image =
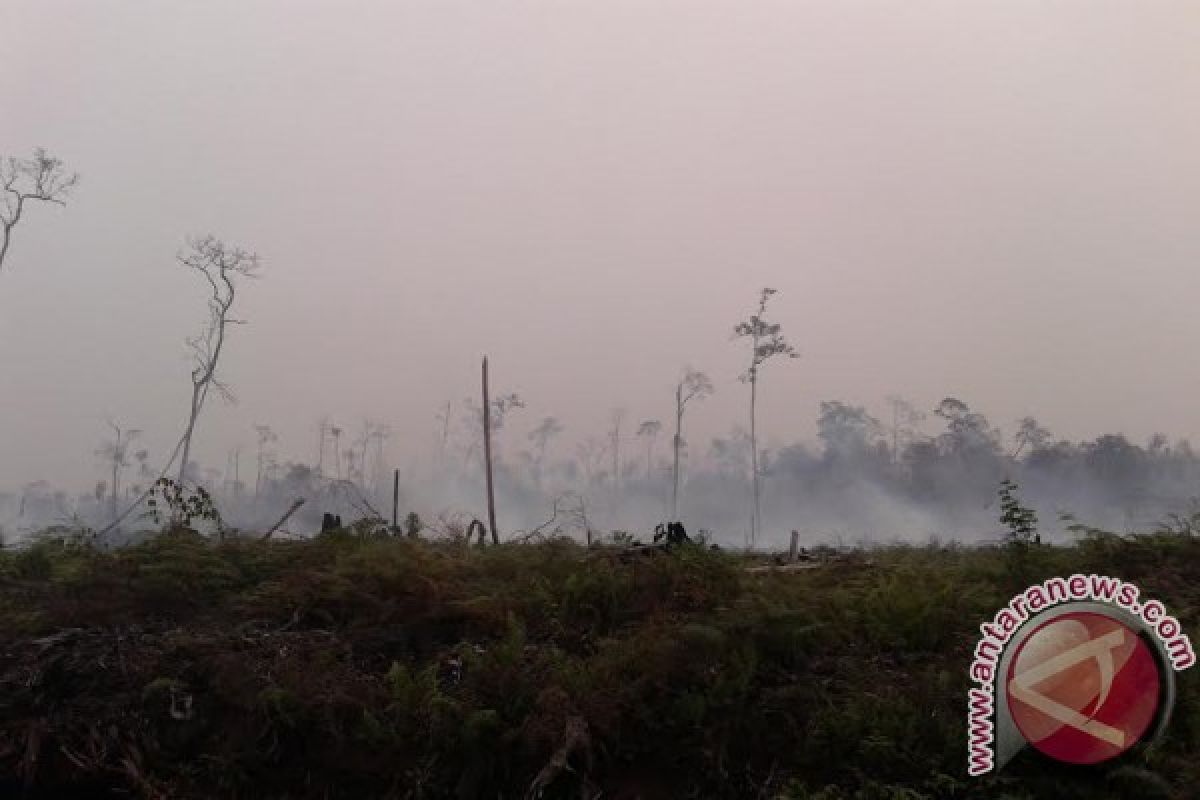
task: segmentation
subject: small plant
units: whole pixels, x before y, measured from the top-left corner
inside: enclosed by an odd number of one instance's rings
[[[189,528],[194,519],[209,520],[214,523],[219,534],[223,534],[225,530],[224,523],[211,495],[204,487],[200,486],[193,490],[188,489],[178,482],[169,478],[164,477],[157,480],[151,487],[147,501],[148,510],[146,514],[157,524],[163,524],[163,507],[168,515],[166,521],[170,528]]]
[[[1040,536],[1037,531],[1037,516],[1033,509],[1022,505],[1017,497],[1018,485],[1010,479],[1006,478],[1001,483],[999,492],[1001,511],[1000,521],[1007,529],[1005,539],[1008,544],[1025,545],[1040,543]]]

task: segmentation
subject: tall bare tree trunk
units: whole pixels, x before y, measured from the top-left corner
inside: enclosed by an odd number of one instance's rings
[[[443,472],[446,468],[446,458],[448,442],[451,407],[451,403],[447,402],[443,422],[439,456],[439,466]]]
[[[619,426],[614,432],[612,436],[612,446],[613,452],[612,457],[613,481],[614,497],[619,491]]]
[[[652,480],[652,458],[653,438],[648,437],[646,468],[646,478],[647,486],[649,486]]]
[[[760,492],[758,458],[756,431],[756,395],[757,375],[752,372],[751,379],[750,431],[752,453],[752,475],[753,509],[751,524],[751,549],[755,546],[760,523]]]
[[[679,481],[680,449],[682,441],[681,430],[683,412],[682,389],[681,383],[677,386],[676,399],[677,403],[676,412],[676,429],[673,441],[673,482],[671,506],[671,521],[678,521],[678,497]]]
[[[263,443],[260,438],[258,446],[257,459],[256,483],[254,497],[254,502],[257,506],[259,498],[263,476]]]
[[[892,437],[892,454],[891,462],[894,467],[898,462],[898,414],[899,408],[897,404],[893,404],[892,410],[893,414]]]
[[[398,510],[399,488],[399,469],[394,469],[393,476],[393,493],[392,526],[394,532],[398,532],[399,528],[398,523]]]
[[[335,471],[337,480],[340,482],[342,478],[340,444],[340,429],[332,433],[335,461]]]
[[[499,544],[496,520],[493,479],[490,412],[490,405],[488,381],[488,360],[485,355],[482,364],[482,380],[483,420],[486,482],[489,526],[491,533],[493,544]]]
[[[113,520],[116,520],[118,515],[118,490],[117,486],[118,478],[118,462],[119,456],[114,455],[112,467],[111,504],[111,515]],[[120,435],[118,430],[117,446],[120,447]]]
[[[318,457],[316,467],[316,472],[319,477],[322,473],[323,467],[323,460],[325,448],[325,439],[326,431],[325,424],[322,422],[319,426],[319,442]]]
[[[188,423],[183,438],[182,452],[177,481],[181,486],[185,481],[192,437],[200,411],[203,397],[206,392],[208,383],[194,384]]]
[[[614,501],[620,493],[620,463],[619,456],[620,430],[622,419],[622,414],[619,410],[614,417],[614,425],[611,437],[612,443],[612,455],[613,479]]]

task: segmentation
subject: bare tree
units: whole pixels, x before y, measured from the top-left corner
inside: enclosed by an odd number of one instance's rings
[[[540,486],[542,482],[543,469],[546,450],[549,442],[563,431],[563,427],[555,417],[545,417],[528,435],[528,439],[534,444],[536,454],[533,461],[535,469],[535,482]]]
[[[242,498],[245,488],[240,479],[240,461],[242,452],[244,448],[240,443],[233,448],[230,454],[232,469],[232,475],[231,492],[235,502],[240,502]]]
[[[149,454],[147,450],[143,448],[135,452],[134,456],[138,464],[137,476],[139,481],[152,481],[154,477],[153,471],[151,469],[148,462]],[[140,494],[141,488],[140,483],[134,494]]]
[[[191,444],[197,421],[206,401],[209,390],[214,388],[227,399],[233,400],[230,389],[215,378],[216,371],[230,325],[242,323],[231,316],[239,280],[256,277],[260,262],[257,255],[227,245],[211,235],[189,238],[186,249],[177,254],[177,261],[185,267],[202,274],[212,291],[208,300],[209,320],[203,333],[187,340],[194,359],[194,367],[191,375],[192,393],[188,418],[183,434],[164,464],[158,477],[165,477],[175,463],[179,464],[178,482],[182,484],[194,463],[189,460]],[[147,489],[120,515],[96,535],[101,536],[112,530],[148,497],[151,490]]]
[[[752,344],[750,365],[740,377],[741,381],[750,384],[751,391],[750,406],[750,425],[752,484],[753,498],[750,539],[752,548],[761,524],[760,493],[760,475],[756,428],[756,401],[759,372],[766,361],[775,356],[794,358],[799,357],[793,347],[785,341],[779,324],[768,322],[765,318],[766,305],[776,289],[764,288],[761,292],[757,312],[752,314],[748,320],[738,323],[734,330],[734,338],[749,338]]]
[[[383,468],[384,452],[384,444],[391,434],[390,429],[386,425],[368,419],[363,421],[362,433],[356,441],[358,449],[359,466],[358,471],[364,492],[368,491],[368,483],[374,484],[373,489],[379,488]],[[374,458],[373,469],[368,469],[368,458],[372,454]]]
[[[710,444],[709,454],[714,462],[719,474],[742,478],[746,475],[750,460],[750,440],[748,431],[739,426],[734,426],[727,436],[714,438]]]
[[[268,451],[269,446],[278,440],[278,435],[267,425],[255,424],[254,428],[257,440],[257,469],[254,500],[257,503],[263,482],[267,460],[270,455]]]
[[[110,420],[108,424],[114,433],[113,438],[103,443],[96,453],[106,461],[111,468],[110,500],[111,508],[111,516],[114,521],[118,515],[117,507],[119,494],[119,484],[121,471],[131,464],[128,457],[131,441],[140,435],[142,431],[135,429],[125,430]],[[138,451],[140,456],[146,451]]]
[[[606,444],[599,438],[592,436],[576,445],[576,455],[583,470],[586,484],[590,486],[594,484],[602,472],[602,461],[608,449]]]
[[[488,357],[484,356],[482,361],[481,382],[482,401],[480,411],[481,415],[485,461],[485,472],[487,496],[487,504],[489,523],[493,544],[499,544],[495,505],[493,475],[492,449],[493,403],[490,399],[489,386]]]
[[[202,333],[188,341],[195,363],[191,376],[192,392],[188,421],[182,441],[182,451],[178,481],[182,484],[186,478],[186,468],[196,425],[210,390],[214,389],[229,400],[233,397],[228,387],[216,378],[216,371],[230,325],[244,322],[231,316],[240,279],[256,277],[260,262],[258,255],[228,245],[211,235],[189,239],[187,250],[178,256],[178,261],[187,268],[201,275],[209,286],[211,293],[209,300],[209,320]]]
[[[483,427],[488,426],[492,435],[490,438],[494,462],[501,463],[500,444],[496,438],[511,412],[525,407],[525,402],[518,394],[510,392],[488,399],[490,414],[484,419],[482,407],[479,402],[469,396],[463,400],[462,430],[467,437],[463,464],[465,470],[479,449],[479,445],[483,438]]]
[[[652,477],[652,468],[653,450],[656,438],[662,429],[662,423],[657,420],[646,420],[641,422],[636,433],[637,437],[646,439],[646,480],[648,485],[651,481]]]
[[[925,414],[897,395],[890,395],[885,399],[891,413],[891,424],[889,430],[891,441],[891,460],[893,465],[898,464],[901,444],[912,440],[917,432],[916,426],[925,419]]]
[[[451,418],[451,410],[452,404],[447,402],[443,411],[439,412],[436,418],[441,424],[441,430],[439,444],[439,465],[443,470],[446,465],[446,459],[448,443],[450,434]]]
[[[620,429],[627,412],[623,409],[613,409],[610,415],[611,427],[609,435],[612,461],[612,485],[615,498],[620,489],[620,470],[619,463]]]
[[[329,432],[330,426],[330,422],[327,415],[323,415],[318,421],[318,430],[319,438],[318,457],[316,463],[316,473],[318,477],[322,475],[324,454],[326,449],[325,442]]]
[[[684,442],[682,432],[683,418],[687,404],[694,399],[701,399],[712,394],[713,388],[711,381],[705,374],[688,367],[676,387],[675,398],[675,433],[673,439],[673,454],[671,512],[671,521],[678,521],[678,498],[680,475],[680,457]]]
[[[343,429],[333,424],[328,431],[333,440],[333,452],[335,460],[335,474],[338,481],[342,481],[341,458],[339,447],[340,439]]]
[[[47,154],[45,150],[38,148],[31,159],[8,158],[0,163],[0,187],[4,193],[0,206],[0,271],[3,266],[12,238],[12,232],[20,221],[28,203],[41,202],[65,206],[67,197],[78,181],[78,174],[67,173],[61,160]]]

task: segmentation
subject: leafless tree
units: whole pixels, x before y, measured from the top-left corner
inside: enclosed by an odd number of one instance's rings
[[[676,387],[675,398],[675,432],[673,440],[672,492],[671,499],[671,521],[678,520],[678,499],[680,476],[680,459],[684,444],[682,429],[683,419],[687,404],[694,399],[702,399],[712,394],[713,386],[709,378],[703,373],[688,367]]]
[[[439,465],[443,470],[446,465],[447,450],[450,433],[452,404],[447,402],[443,411],[439,412],[436,416],[437,421],[441,423],[441,430],[439,444]]]
[[[330,427],[330,422],[328,416],[322,416],[318,421],[319,444],[318,451],[318,458],[316,464],[316,473],[319,478],[322,474],[324,453],[326,448],[325,443]]]
[[[227,460],[225,474],[223,482],[226,493],[236,501],[240,499],[241,486],[240,477],[240,457],[242,446],[238,445],[230,449],[227,454]]]
[[[149,454],[147,450],[143,448],[134,453],[134,457],[138,464],[137,475],[139,483],[133,487],[133,495],[135,496],[140,494],[142,490],[142,483],[154,480],[154,474],[149,464]]]
[[[584,473],[586,484],[590,486],[596,482],[602,470],[602,461],[607,451],[607,446],[601,439],[592,436],[576,445],[576,454]]]
[[[208,301],[209,319],[202,334],[187,340],[195,363],[191,374],[192,390],[189,412],[183,435],[164,464],[159,477],[164,477],[175,463],[179,463],[178,482],[183,484],[188,474],[191,444],[198,419],[211,388],[231,401],[233,397],[230,389],[216,379],[216,372],[230,326],[243,323],[231,316],[240,280],[257,277],[260,261],[258,255],[228,245],[211,235],[189,238],[186,249],[177,254],[178,263],[202,275],[211,291]],[[114,528],[150,495],[147,488],[131,506],[97,535],[103,535]]]
[[[234,399],[230,389],[216,378],[216,371],[230,326],[244,322],[231,316],[240,279],[256,277],[260,264],[258,255],[227,244],[211,235],[189,239],[187,249],[178,256],[179,263],[202,276],[211,290],[208,304],[209,319],[202,333],[187,340],[195,362],[191,376],[192,392],[188,421],[183,438],[178,481],[184,483],[194,430],[211,388],[226,398]]]
[[[343,452],[343,456],[346,466],[346,480],[353,484],[357,481],[361,490],[361,477],[357,462],[358,454],[353,444]]]
[[[368,419],[363,421],[362,433],[357,441],[359,464],[358,470],[364,491],[368,490],[368,483],[372,484],[374,489],[378,490],[384,468],[384,446],[391,433],[390,429],[386,425]],[[368,469],[368,458],[372,454],[374,458],[373,469]]]
[[[22,218],[28,204],[32,202],[43,202],[65,206],[67,197],[78,181],[78,174],[66,172],[62,160],[47,154],[45,150],[38,148],[31,159],[7,158],[0,162],[0,187],[3,191],[3,197],[0,203],[0,271],[10,246],[13,231]]]
[[[925,414],[897,395],[890,395],[885,399],[891,413],[891,423],[889,431],[891,440],[891,457],[893,465],[898,464],[902,445],[912,440],[917,434],[917,425],[925,418]]]
[[[121,471],[130,465],[129,454],[129,448],[132,440],[140,435],[141,431],[136,429],[124,430],[117,424],[110,421],[109,426],[114,432],[113,438],[103,443],[95,453],[109,463],[111,470],[110,499],[112,520],[116,520],[118,513],[117,508],[119,493],[119,484]],[[146,451],[138,451],[140,456]]]
[[[799,357],[792,346],[786,342],[779,324],[768,322],[765,318],[766,305],[776,290],[764,287],[761,291],[757,311],[746,320],[737,324],[734,329],[734,338],[748,338],[751,342],[751,359],[747,370],[740,376],[740,380],[751,385],[750,418],[751,460],[753,501],[751,524],[751,547],[755,543],[758,530],[761,526],[760,475],[756,428],[756,402],[759,371],[770,358],[777,356],[792,358]]]
[[[525,407],[525,401],[517,394],[512,392],[489,398],[490,413],[486,422],[490,429],[490,439],[493,452],[493,458],[496,463],[501,463],[500,443],[496,439],[511,412]],[[473,398],[468,397],[463,400],[462,430],[467,437],[464,458],[464,469],[468,467],[477,452],[483,439],[483,430],[485,423],[481,404]]]
[[[535,469],[535,481],[540,487],[542,480],[545,455],[549,442],[563,431],[563,427],[555,417],[545,417],[528,435],[528,439],[532,442],[535,448],[536,455],[533,462]]]
[[[257,469],[254,500],[257,503],[261,490],[268,458],[270,457],[269,446],[278,440],[278,435],[267,425],[257,423],[254,427],[257,440]]]
[[[493,544],[499,544],[494,489],[493,456],[493,446],[492,433],[500,429],[506,414],[514,409],[524,407],[524,403],[515,393],[491,399],[490,393],[488,359],[486,355],[482,358],[481,371],[481,386],[482,402],[479,409],[484,449],[484,460],[489,526]]]
[[[648,485],[651,482],[652,476],[652,470],[653,450],[656,438],[662,429],[662,423],[657,420],[646,420],[641,422],[636,433],[639,438],[644,438],[647,444],[646,461],[646,479]]]
[[[333,424],[329,430],[331,436],[333,440],[333,452],[335,459],[335,468],[336,478],[338,481],[342,480],[341,461],[341,457],[339,447],[340,439],[343,429]]]
[[[615,498],[620,489],[620,464],[619,460],[620,432],[626,413],[625,409],[613,409],[610,414],[611,427],[609,432],[610,446],[610,452],[612,459],[612,485]]]

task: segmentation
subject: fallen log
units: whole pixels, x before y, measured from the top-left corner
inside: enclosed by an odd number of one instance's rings
[[[268,541],[274,533],[306,502],[306,498],[298,498],[277,522],[264,534],[260,537],[260,541]]]
[[[803,562],[801,563],[795,563],[775,565],[766,565],[750,567],[746,567],[745,571],[749,573],[756,574],[775,572],[783,572],[788,573],[819,568],[828,564],[817,562]]]

